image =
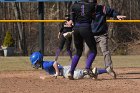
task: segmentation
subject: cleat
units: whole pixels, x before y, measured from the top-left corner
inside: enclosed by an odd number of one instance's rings
[[[93,74],[91,70],[89,69],[85,69],[83,72],[84,75],[88,75],[92,76]]]
[[[112,69],[114,68],[108,67],[106,69],[107,73],[115,79],[116,79],[116,74],[114,70]]]
[[[95,66],[92,70],[94,80],[95,79],[97,79],[98,75],[98,71],[96,67]]]
[[[74,80],[73,76],[69,71],[68,76],[69,81],[70,80]]]
[[[88,72],[88,70],[86,69],[84,70],[83,71],[84,76],[85,75],[89,75]]]
[[[84,76],[88,75],[89,76],[92,78],[97,79],[98,74],[97,73],[97,68],[92,69],[94,70],[86,69],[83,71]]]

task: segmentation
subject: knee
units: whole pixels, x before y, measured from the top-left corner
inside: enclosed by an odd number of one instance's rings
[[[97,49],[95,49],[97,48],[93,49],[89,52],[94,52],[92,53],[97,54]]]
[[[70,47],[65,48],[67,49],[68,52],[70,49]]]
[[[63,48],[63,46],[59,46],[59,49],[62,50]]]
[[[81,57],[83,50],[77,49],[76,54]]]
[[[110,55],[110,51],[102,51],[103,55],[105,56],[106,55]]]

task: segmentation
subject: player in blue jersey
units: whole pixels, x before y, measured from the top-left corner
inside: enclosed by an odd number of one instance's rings
[[[37,69],[42,67],[45,71],[51,75],[53,75],[55,77],[59,76],[63,76],[64,78],[68,78],[68,74],[70,69],[70,66],[63,66],[58,63],[55,61],[47,61],[49,60],[43,61],[43,55],[39,52],[35,52],[33,53],[32,53],[30,57],[30,61],[33,66],[33,67]],[[73,78],[76,79],[80,79],[85,78],[83,77],[87,74],[83,72],[85,71],[81,69],[77,69],[74,71],[74,74]],[[91,78],[93,78],[93,76],[96,80],[96,76],[95,78],[93,73],[97,72],[97,71],[95,68],[90,75]]]

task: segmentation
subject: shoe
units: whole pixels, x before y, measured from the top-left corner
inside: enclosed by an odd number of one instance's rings
[[[114,70],[112,69],[114,68],[108,67],[106,69],[107,73],[115,79],[116,79],[116,74]]]
[[[84,75],[89,75],[88,72],[88,70],[86,69],[83,70],[83,75],[86,76]]]
[[[69,81],[70,80],[74,80],[73,76],[69,71],[68,76]]]
[[[88,69],[85,69],[83,72],[84,77],[85,76],[88,75],[92,78],[98,79],[97,78],[98,74],[97,76],[97,68],[96,68],[92,70]],[[93,74],[93,72],[94,72],[94,73]]]
[[[92,70],[93,75],[94,79],[97,79],[98,75],[98,71],[96,67],[95,66]]]

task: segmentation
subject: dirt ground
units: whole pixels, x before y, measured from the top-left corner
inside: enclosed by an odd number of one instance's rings
[[[39,78],[39,76],[44,73],[40,71],[9,71],[11,72],[6,71],[0,72],[0,93],[140,93],[140,68],[115,68],[115,70],[117,74],[117,78],[116,80],[112,79],[112,77],[107,74],[103,74],[98,76],[98,80],[89,79],[73,80],[63,79],[65,78],[60,77],[56,79],[48,77],[46,79],[42,80]]]

